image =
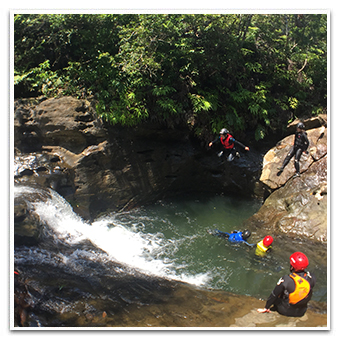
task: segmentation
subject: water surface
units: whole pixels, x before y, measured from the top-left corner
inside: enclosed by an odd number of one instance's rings
[[[215,228],[227,232],[238,229],[242,222],[258,210],[261,204],[258,200],[239,198],[234,196],[192,197],[180,197],[167,201],[160,201],[153,205],[127,212],[107,214],[90,223],[79,217],[65,199],[52,190],[48,193],[29,187],[15,187],[15,196],[27,200],[29,210],[40,219],[36,226],[40,229],[38,241],[15,245],[15,266],[26,281],[30,302],[36,309],[31,318],[32,326],[73,324],[75,316],[84,315],[84,325],[88,321],[86,315],[100,315],[104,312],[111,315],[112,319],[125,324],[136,324],[136,319],[124,320],[139,308],[151,308],[155,304],[168,304],[178,291],[176,282],[180,281],[191,284],[200,289],[209,289],[266,299],[280,277],[289,272],[289,255],[296,250],[307,252],[310,262],[310,270],[316,274],[318,280],[313,300],[327,302],[327,259],[323,256],[326,251],[322,248],[316,251],[308,244],[283,237],[274,240],[274,250],[270,256],[259,258],[255,256],[255,248],[242,244],[231,244],[223,238],[211,235],[207,231]],[[255,243],[265,236],[253,230],[248,242]],[[16,234],[25,234],[25,226],[18,224],[16,228]],[[125,313],[122,321],[116,316]],[[179,304],[176,309],[182,308]]]

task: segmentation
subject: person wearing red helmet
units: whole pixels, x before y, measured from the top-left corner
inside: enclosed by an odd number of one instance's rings
[[[255,255],[262,257],[266,255],[265,254],[271,251],[272,249],[273,237],[269,235],[268,235],[264,237],[264,239],[257,243],[257,246],[255,251]]]
[[[309,264],[307,256],[300,252],[295,252],[290,257],[290,268],[291,274],[281,277],[266,302],[265,308],[256,310],[260,313],[264,313],[274,311],[286,316],[299,317],[303,316],[307,309],[307,305],[312,296],[312,291],[316,281],[315,276],[306,270]]]

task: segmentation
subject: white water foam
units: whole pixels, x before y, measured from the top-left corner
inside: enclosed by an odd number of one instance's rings
[[[176,265],[173,256],[181,245],[185,246],[185,240],[176,240],[166,239],[162,233],[153,234],[143,232],[143,224],[140,220],[137,225],[126,225],[116,220],[115,215],[105,217],[90,223],[84,221],[75,213],[69,203],[62,197],[52,190],[50,190],[51,198],[44,201],[39,200],[31,203],[38,217],[51,228],[59,242],[64,242],[73,245],[85,240],[89,240],[97,247],[107,253],[112,260],[134,268],[148,275],[153,275],[186,282],[196,285],[204,285],[210,280],[209,273],[196,274],[194,275],[185,273],[182,266]],[[15,195],[19,195],[25,193],[38,193],[38,190],[26,187],[15,188]],[[98,252],[98,257],[103,256]],[[180,269],[181,273],[177,270]]]

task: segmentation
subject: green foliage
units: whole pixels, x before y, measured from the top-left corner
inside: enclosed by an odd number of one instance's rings
[[[200,95],[194,94],[189,93],[188,96],[192,105],[193,112],[196,113],[200,112],[201,111],[208,111],[212,109],[213,105],[213,104]]]
[[[15,73],[14,80],[14,85],[17,85],[21,83],[25,83],[30,89],[33,92],[38,89],[42,94],[47,95],[54,95],[58,92],[58,87],[63,83],[62,79],[58,76],[57,72],[50,71],[50,63],[48,59],[46,61],[33,68],[26,73],[20,74]]]
[[[15,87],[21,95],[40,93],[48,96],[69,95],[94,98],[97,103],[97,112],[110,123],[132,126],[146,119],[172,120],[187,122],[188,113],[194,117],[194,131],[201,135],[216,133],[224,126],[236,131],[253,130],[255,140],[263,139],[268,131],[285,126],[290,118],[308,114],[318,114],[327,106],[327,14],[283,14],[273,15],[245,14],[194,14],[21,14],[14,16],[14,47]]]
[[[167,86],[160,86],[162,87],[157,87],[153,88],[152,93],[153,95],[158,96],[165,96],[171,93],[176,92],[176,91],[173,87]]]
[[[264,138],[265,136],[265,129],[262,125],[258,124],[255,131],[255,140],[257,141]]]

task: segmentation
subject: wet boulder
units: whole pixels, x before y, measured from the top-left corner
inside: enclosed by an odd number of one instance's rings
[[[278,143],[275,147],[269,150],[265,155],[263,159],[263,169],[260,177],[260,181],[272,190],[279,188],[285,184],[295,173],[294,158],[291,160],[282,173],[281,174],[277,168],[281,166],[284,159],[293,145],[294,141],[294,135],[289,135]],[[317,161],[327,154],[327,130],[324,126],[307,131],[307,135],[310,143],[308,154],[303,153],[300,160],[300,171],[301,173],[307,170],[313,162]]]
[[[263,229],[270,233],[278,234],[284,233],[292,237],[308,238],[314,241],[327,242],[327,155],[321,160],[313,164],[308,170],[299,177],[289,180],[285,186],[277,190],[269,196],[257,213],[247,220],[247,224],[251,229],[258,228]]]
[[[293,134],[295,133],[297,124],[302,121],[304,123],[306,130],[309,130],[321,127],[322,126],[327,126],[327,115],[326,113],[322,113],[318,115],[313,117],[301,117],[296,119],[287,125],[287,134]]]
[[[25,186],[17,186],[14,191],[14,246],[26,245],[37,245],[39,241],[39,236],[43,229],[43,225],[40,220],[38,215],[34,211],[34,202],[40,201],[44,201],[50,197],[50,193],[46,190],[42,192],[37,191],[33,188],[28,188]]]
[[[16,160],[15,183],[37,184],[54,189],[71,203],[75,211],[83,217],[90,219],[105,211],[119,211],[154,202],[159,199],[189,192],[199,192],[216,193],[236,191],[251,195],[261,169],[261,158],[259,153],[254,152],[242,153],[241,158],[220,165],[221,160],[213,150],[206,151],[192,135],[187,126],[179,124],[175,127],[170,127],[161,122],[149,121],[133,127],[112,126],[101,121],[90,102],[68,97],[30,101],[18,100],[15,104],[14,130],[15,136],[15,154]]]
[[[106,136],[105,132],[102,128],[102,121],[98,119],[94,110],[89,102],[85,100],[81,100],[71,97],[62,97],[49,99],[33,102],[26,102],[18,101],[15,105],[15,121],[14,125],[15,141],[15,146],[24,152],[31,152],[41,148],[44,145],[59,145],[73,152],[79,153],[85,148],[90,145],[104,140]]]
[[[284,158],[288,152],[294,140],[294,135],[288,136],[281,141],[264,156],[262,173],[259,180],[267,187],[269,194],[263,205],[258,212],[245,222],[246,227],[252,230],[259,228],[274,235],[278,235],[283,233],[294,238],[305,238],[323,243],[327,243],[327,131],[327,127],[323,126],[306,131],[310,142],[309,153],[302,156],[300,162],[300,166],[301,176],[294,178],[295,171],[293,158],[291,161],[281,173],[277,168],[281,165]]]

